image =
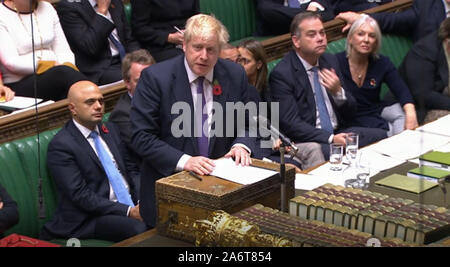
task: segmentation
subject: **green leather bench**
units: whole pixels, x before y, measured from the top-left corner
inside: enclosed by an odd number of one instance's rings
[[[52,217],[57,205],[57,191],[56,186],[48,173],[46,164],[48,144],[59,129],[55,129],[39,133],[40,157],[40,164],[38,164],[38,144],[37,135],[20,139],[5,143],[0,145],[0,182],[17,203],[19,212],[19,223],[7,231],[5,235],[15,233],[35,238],[38,238],[42,226]],[[81,240],[81,246],[109,246],[114,243],[108,241],[91,239],[89,240]],[[42,180],[42,195],[43,204],[40,210],[39,199],[39,176]],[[59,239],[50,241],[65,246],[66,240]],[[105,114],[104,120],[108,119],[109,114]]]

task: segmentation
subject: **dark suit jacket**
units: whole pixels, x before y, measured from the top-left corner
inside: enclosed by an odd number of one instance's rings
[[[290,25],[293,19],[298,13],[306,11],[307,6],[308,7],[309,3],[303,4],[298,8],[285,7],[283,4],[285,0],[256,0],[257,22],[257,35],[277,35],[287,33],[290,31]],[[333,20],[334,14],[330,5],[327,0],[314,0],[314,2],[317,2],[322,5],[325,9],[323,12],[320,12],[323,21]]]
[[[193,102],[187,74],[184,63],[184,56],[177,57],[155,64],[142,71],[132,102],[132,107],[130,116],[132,125],[132,144],[135,150],[143,159],[141,174],[141,192],[140,213],[149,227],[155,226],[156,209],[154,192],[155,180],[173,174],[179,160],[183,154],[198,156],[197,141],[192,132],[194,120],[193,111]],[[223,108],[223,123],[226,116],[234,115],[225,113],[225,103],[241,101],[246,102],[249,87],[245,70],[239,65],[230,61],[219,59],[214,68],[214,80],[218,81],[222,89],[222,94],[213,96],[213,101],[218,102]],[[211,137],[209,143],[209,158],[215,159],[224,156],[235,143],[243,143],[253,151],[256,144],[256,138],[241,137]],[[189,136],[175,137],[171,127],[175,120],[180,120],[182,114],[191,118],[191,125],[182,125],[186,128],[191,127],[188,131]],[[172,107],[175,102],[182,102],[187,108],[191,108],[192,112],[182,111],[173,111],[180,114],[171,114]],[[224,136],[227,131],[227,126],[223,125]]]
[[[396,13],[375,13],[370,15],[376,19],[380,26],[381,30],[385,33],[393,33],[402,35],[413,38],[414,42],[420,39],[438,29],[441,23],[445,18],[445,8],[443,5],[442,0],[414,0],[412,7],[404,11]]]
[[[175,49],[175,44],[168,43],[168,34],[176,32],[174,25],[181,29],[185,29],[185,24],[187,19],[195,14],[199,13],[199,0],[193,0],[132,0],[132,14],[131,21],[133,33],[140,44],[152,54],[158,62],[162,60],[157,55],[164,50]]]
[[[448,85],[448,66],[442,42],[439,40],[437,30],[417,42],[411,49],[406,56],[399,69],[400,72],[409,87],[414,98],[418,106],[418,116],[419,122],[422,122],[428,110],[433,109],[437,109],[450,110],[450,96],[441,94]]]
[[[96,13],[90,4],[88,0],[73,1],[67,0],[61,0],[56,7],[60,20],[63,29],[71,49],[74,53],[77,67],[92,81],[97,83],[103,73],[111,64],[112,58],[109,41],[109,36],[114,29],[117,29],[119,40],[125,48],[127,52],[131,52],[140,48],[139,45],[132,36],[130,27],[125,16],[123,4],[121,0],[111,0],[109,11],[114,24],[104,17]]]
[[[343,76],[346,90],[350,92],[357,102],[357,113],[352,121],[352,125],[365,127],[380,128],[389,130],[387,121],[381,117],[381,112],[385,106],[384,102],[380,101],[380,93],[383,82],[387,84],[390,90],[395,96],[397,100],[402,106],[408,103],[414,103],[413,98],[408,87],[402,78],[394,65],[388,57],[381,55],[376,59],[370,58],[365,79],[361,88],[353,81],[347,57],[345,51],[336,54]]]
[[[44,225],[41,234],[41,238],[46,239],[61,237],[75,237],[88,238],[95,230],[95,216],[116,215],[127,216],[128,205],[109,200],[110,190],[109,181],[105,171],[98,157],[86,139],[70,119],[49,143],[48,150],[47,163],[50,175],[54,180],[58,190],[58,206],[52,219]],[[99,126],[101,138],[105,141],[114,157],[121,173],[129,184],[130,193],[134,202],[138,202],[133,175],[137,167],[128,159],[125,147],[121,141],[118,131],[112,123],[105,123],[109,133],[105,133]]]
[[[340,13],[341,12],[352,11],[356,12],[363,11],[367,9],[371,8],[387,3],[392,2],[392,0],[379,0],[379,3],[374,0],[330,0],[330,3],[336,15]]]
[[[19,219],[19,215],[17,207],[17,203],[13,200],[6,190],[0,184],[0,202],[3,202],[3,208],[0,209],[0,239],[3,235],[3,233],[11,227],[18,223]]]
[[[109,118],[109,121],[114,123],[119,128],[120,134],[122,140],[126,145],[131,159],[135,162],[140,166],[141,162],[141,158],[138,154],[134,152],[133,148],[131,146],[131,125],[130,118],[131,102],[131,98],[127,92],[120,97],[115,106]]]
[[[316,105],[313,90],[309,81],[307,73],[303,65],[293,49],[281,60],[271,73],[269,79],[273,101],[280,101],[280,125],[281,131],[289,137],[293,142],[315,142],[328,144],[330,133],[322,129],[316,128]],[[335,103],[330,93],[328,95],[338,121],[339,127],[343,129],[356,111],[356,103],[350,92],[345,91],[347,101],[339,107]],[[323,54],[319,59],[319,68],[333,68],[340,78],[342,86],[344,85],[338,62],[335,56],[330,54]]]

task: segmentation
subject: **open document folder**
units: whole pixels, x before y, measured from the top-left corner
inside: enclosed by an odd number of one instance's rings
[[[250,166],[245,166],[238,165],[230,158],[222,158],[214,161],[216,166],[214,170],[211,175],[237,183],[245,185],[255,183],[259,181],[263,180],[277,174],[277,172],[271,170]]]

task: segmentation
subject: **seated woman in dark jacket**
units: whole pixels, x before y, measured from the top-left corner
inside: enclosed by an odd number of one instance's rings
[[[364,15],[353,24],[347,36],[346,48],[346,52],[337,53],[337,56],[343,76],[345,89],[351,92],[358,102],[357,113],[352,123],[357,126],[386,129],[388,136],[396,134],[406,129],[413,129],[418,126],[415,109],[414,102],[409,89],[388,57],[378,54],[381,44],[381,33],[377,23],[374,19],[366,15]],[[405,114],[404,123],[402,120],[399,127],[395,127],[396,121],[388,121],[382,117],[382,111],[387,105],[381,101],[379,97],[382,83],[386,83],[399,102]],[[403,116],[389,116],[394,118]],[[403,112],[399,107],[398,112]]]

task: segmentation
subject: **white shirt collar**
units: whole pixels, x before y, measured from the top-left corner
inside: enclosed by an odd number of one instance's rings
[[[196,80],[199,76],[192,72],[185,57],[184,60],[185,69],[186,69],[188,77],[189,83],[190,84]],[[214,69],[213,67],[212,70],[205,75],[205,79],[212,83],[213,79],[213,75]]]
[[[92,131],[84,126],[80,124],[74,119],[71,120],[73,121],[75,125],[86,139],[87,139]],[[96,125],[95,130],[98,134],[99,132],[98,125],[97,127]]]
[[[318,67],[318,62],[314,65],[309,64],[306,60],[304,60],[297,52],[296,54],[300,60],[306,71],[310,71],[310,69],[316,66]]]
[[[96,4],[97,6],[97,4],[96,0],[88,0],[88,1],[91,5],[94,9]]]
[[[445,14],[450,11],[450,5],[445,1],[447,0],[442,0],[445,10]]]

